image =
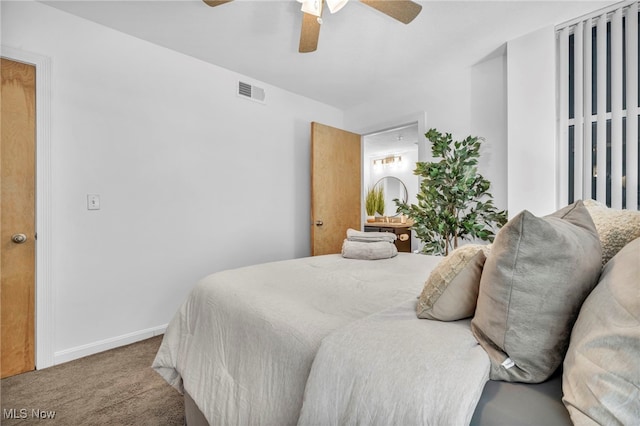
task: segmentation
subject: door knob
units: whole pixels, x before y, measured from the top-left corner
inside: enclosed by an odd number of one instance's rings
[[[11,238],[12,241],[17,244],[21,244],[27,241],[27,236],[24,234],[14,234]]]
[[[318,219],[315,223],[316,226],[321,226],[323,225],[323,221],[319,220]]]

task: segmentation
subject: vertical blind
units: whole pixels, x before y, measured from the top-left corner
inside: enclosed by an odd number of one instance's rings
[[[626,1],[557,27],[558,77],[558,147],[559,173],[558,204],[562,206],[579,199],[595,199],[611,207],[640,210],[640,189],[638,185],[639,165],[638,103],[640,98],[638,79],[639,58],[638,1]]]

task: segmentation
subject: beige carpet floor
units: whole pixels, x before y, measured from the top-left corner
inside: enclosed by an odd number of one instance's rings
[[[0,380],[1,407],[0,424],[5,425],[144,425],[184,425],[184,412],[182,396],[168,384],[150,367],[163,336],[153,338],[38,371],[30,372]],[[38,414],[45,417],[49,412],[55,412],[55,417],[46,419],[38,418]]]

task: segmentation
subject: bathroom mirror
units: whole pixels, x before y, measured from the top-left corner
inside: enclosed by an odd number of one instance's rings
[[[390,217],[394,217],[399,215],[396,204],[393,200],[397,198],[401,201],[406,203],[408,199],[408,191],[403,181],[395,176],[385,176],[378,180],[374,186],[375,189],[382,187],[384,192],[385,208],[384,216]]]

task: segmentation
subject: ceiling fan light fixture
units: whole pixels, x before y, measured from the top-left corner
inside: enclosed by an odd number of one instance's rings
[[[301,5],[301,9],[303,13],[299,49],[299,53],[305,53],[317,51],[320,28],[322,24],[322,15],[323,3],[326,1],[329,9],[331,13],[335,13],[342,9],[346,4],[348,0],[297,0]],[[409,23],[420,13],[422,6],[416,2],[411,0],[359,0],[364,4],[381,12],[384,14],[405,24]],[[232,1],[234,0],[203,0],[208,6],[215,7]]]
[[[305,13],[320,17],[322,13],[322,6],[323,0],[296,0],[301,3],[302,3],[301,10]]]
[[[329,9],[329,10],[332,14],[337,12],[341,9],[347,4],[348,0],[326,0],[327,5]]]

